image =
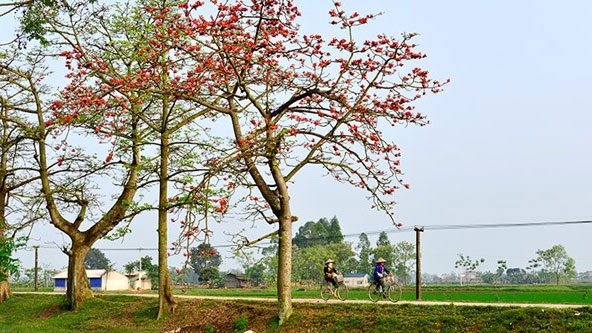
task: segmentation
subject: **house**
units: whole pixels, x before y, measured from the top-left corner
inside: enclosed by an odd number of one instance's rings
[[[248,287],[250,284],[250,280],[239,275],[229,273],[225,276],[224,287],[227,288],[241,288]]]
[[[129,281],[129,288],[133,290],[150,290],[152,287],[151,279],[148,276],[147,272],[143,271],[139,271],[141,272],[135,272],[127,273],[125,274]]]
[[[471,271],[466,271],[459,273],[460,285],[462,286],[463,282],[467,284],[473,282],[478,282],[480,281],[480,277],[479,272]]]
[[[86,272],[90,283],[91,289],[101,291],[124,290],[129,290],[129,278],[122,274],[114,271],[109,271],[101,269],[102,270],[87,270]],[[54,291],[66,291],[68,272],[64,271],[54,276]]]
[[[344,283],[347,287],[352,288],[365,288],[369,286],[369,275],[365,273],[354,273],[352,274],[344,274]]]

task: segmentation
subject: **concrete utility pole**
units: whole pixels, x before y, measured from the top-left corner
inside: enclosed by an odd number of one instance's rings
[[[416,233],[416,300],[421,300],[421,264],[420,243],[420,232],[424,232],[424,227],[418,228],[420,227],[416,226],[415,225],[414,230]]]
[[[38,279],[38,252],[39,246],[34,246],[35,250],[35,267],[34,286],[34,290],[37,291],[38,291],[38,284],[39,286]]]

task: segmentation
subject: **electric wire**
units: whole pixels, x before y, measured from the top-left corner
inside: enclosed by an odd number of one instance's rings
[[[578,220],[576,221],[556,221],[534,222],[499,223],[495,224],[461,224],[439,225],[425,225],[420,227],[425,231],[449,230],[472,229],[497,228],[526,227],[535,227],[565,225],[573,225],[592,224],[592,220]],[[343,238],[359,237],[361,234],[372,235],[383,233],[408,232],[413,231],[420,226],[407,227],[393,228],[375,231],[344,234]],[[148,248],[138,247],[136,248],[97,248],[98,250],[105,251],[158,251],[158,248]],[[229,248],[236,247],[236,244],[221,244],[217,245],[212,245],[213,248]],[[51,249],[59,249],[57,246],[39,245],[38,248]],[[258,246],[265,246],[272,245],[275,243],[267,242],[258,243]],[[27,247],[26,250],[31,250],[35,247]],[[308,238],[308,240],[314,240],[314,238]]]

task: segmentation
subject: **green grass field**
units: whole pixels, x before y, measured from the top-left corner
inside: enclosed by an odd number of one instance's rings
[[[11,299],[0,305],[0,331],[15,332],[165,332],[181,328],[181,332],[244,332],[247,328],[259,332],[408,332],[412,331],[431,332],[592,332],[592,308],[587,295],[592,290],[592,286],[576,285],[571,286],[509,286],[499,287],[477,286],[472,287],[438,286],[423,289],[423,300],[478,302],[558,303],[583,304],[587,306],[570,309],[558,309],[535,307],[522,308],[516,307],[397,304],[377,303],[325,303],[317,300],[312,303],[294,303],[294,313],[290,320],[281,328],[277,326],[276,316],[277,306],[272,302],[179,299],[180,305],[174,313],[159,321],[154,320],[157,298],[133,297],[107,293],[99,293],[76,312],[65,311],[62,307],[64,295],[23,294],[15,293]],[[194,289],[185,291],[185,295],[262,297],[275,298],[275,290],[249,289]],[[294,298],[318,299],[318,288],[296,288],[293,293]],[[366,299],[365,290],[351,290],[350,299]],[[415,289],[409,288],[404,290],[404,300],[415,299]]]
[[[520,303],[573,304],[592,305],[592,285],[574,285],[558,286],[541,285],[537,286],[469,286],[465,287],[453,286],[435,286],[422,288],[422,300],[431,301],[472,302],[503,303]],[[277,294],[274,289],[188,289],[183,292],[175,291],[179,294],[205,296],[265,297],[275,298]],[[306,288],[294,288],[292,294],[293,298],[308,298],[312,299],[319,298],[319,287],[308,287]],[[366,289],[349,289],[349,299],[364,300],[368,298]],[[415,286],[404,287],[402,299],[410,301],[416,299]]]

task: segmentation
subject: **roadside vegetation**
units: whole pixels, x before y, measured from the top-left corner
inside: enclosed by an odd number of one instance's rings
[[[592,284],[574,284],[572,285],[508,285],[500,286],[478,285],[461,287],[457,285],[432,285],[422,288],[422,301],[505,303],[548,304],[571,304],[592,306]],[[261,298],[276,299],[277,291],[273,288],[194,288],[192,289],[173,289],[173,293],[178,296],[228,297]],[[319,299],[319,286],[312,287],[295,287],[292,291],[292,297],[296,299]],[[348,300],[368,300],[367,289],[363,289],[349,289]],[[144,290],[140,292],[121,291],[111,292],[97,292],[98,295],[126,295],[132,293],[137,295],[156,294],[156,290]],[[402,301],[413,301],[417,298],[414,286],[408,286],[403,289]],[[33,292],[32,288],[13,288],[13,292]],[[52,292],[53,288],[40,288],[39,292]]]
[[[65,310],[62,295],[17,294],[0,306],[0,330],[31,332],[127,332],[132,331],[155,332],[243,332],[250,329],[259,332],[407,332],[411,331],[432,332],[505,332],[509,331],[532,332],[536,331],[579,332],[589,330],[589,324],[592,320],[592,310],[590,306],[572,309],[558,309],[534,307],[528,308],[509,307],[437,305],[433,306],[404,304],[392,305],[384,303],[372,304],[330,303],[319,302],[311,303],[295,303],[293,317],[279,328],[277,321],[277,304],[273,302],[180,299],[177,309],[162,320],[153,320],[158,307],[158,298],[133,297],[118,295],[99,294],[76,312]]]

